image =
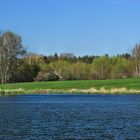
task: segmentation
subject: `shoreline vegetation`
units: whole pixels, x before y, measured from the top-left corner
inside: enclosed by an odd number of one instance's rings
[[[73,94],[77,93],[82,94],[140,94],[140,78],[129,78],[131,79],[104,80],[86,80],[60,81],[39,82],[34,82],[20,83],[6,84],[0,85],[0,95],[13,95],[32,94],[48,94],[59,93],[63,94],[64,93]]]
[[[57,52],[53,55],[44,55],[28,52],[24,45],[22,43],[22,37],[10,31],[0,33],[0,95],[9,95],[43,93],[80,93],[84,94],[88,93],[93,94],[136,94],[140,93],[140,44],[136,44],[132,50],[131,54],[126,53],[124,54],[118,54],[115,56],[109,56],[107,53],[101,56],[89,55],[81,56],[77,56],[72,53],[63,53],[57,54]],[[133,78],[138,76],[139,78]]]

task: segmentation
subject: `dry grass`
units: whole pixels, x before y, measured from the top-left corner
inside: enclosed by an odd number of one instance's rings
[[[66,90],[60,89],[42,89],[26,90],[20,88],[18,89],[9,90],[11,89],[0,89],[0,95],[10,95],[25,94],[32,94],[36,93],[38,94],[53,93],[76,93],[91,94],[139,94],[140,92],[140,90],[130,90],[124,87],[122,88],[118,88],[106,89],[103,87],[99,89],[94,88],[86,89],[74,89],[76,88]]]
[[[106,94],[122,94],[126,93],[127,94],[140,93],[140,90],[130,90],[124,87],[122,88],[118,88],[106,89],[102,87],[103,88],[97,89],[93,88],[87,89],[71,89],[66,92],[71,93],[89,93],[93,94],[91,93],[95,94],[93,93]]]

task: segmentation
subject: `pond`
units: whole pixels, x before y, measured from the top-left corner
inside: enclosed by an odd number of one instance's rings
[[[0,96],[0,140],[31,140],[29,139],[38,140],[64,140],[68,139],[75,140],[86,140],[84,139],[93,140],[123,140],[127,139],[135,140],[140,139],[140,95],[93,95],[85,94],[87,95],[79,94],[74,95],[72,94],[61,94],[45,95],[29,95],[7,96]]]

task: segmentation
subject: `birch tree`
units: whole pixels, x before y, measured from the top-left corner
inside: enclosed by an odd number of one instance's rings
[[[134,70],[134,74],[136,77],[140,77],[140,44],[137,44],[132,51],[132,62]]]
[[[0,34],[0,80],[2,84],[9,82],[11,77],[13,73],[15,68],[16,68],[17,58],[21,56],[25,51],[25,50],[22,44],[21,37],[11,32],[5,32]]]

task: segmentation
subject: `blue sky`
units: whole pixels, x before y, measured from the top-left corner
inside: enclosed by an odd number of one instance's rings
[[[119,53],[130,53],[132,48],[135,44],[140,42],[140,0],[0,0],[0,30],[5,31],[9,30],[14,32],[22,36],[23,43],[28,49],[30,51],[37,53],[49,55],[57,52],[58,54],[66,52],[70,53],[74,53],[76,55],[102,55],[107,53],[110,55],[115,55]]]

